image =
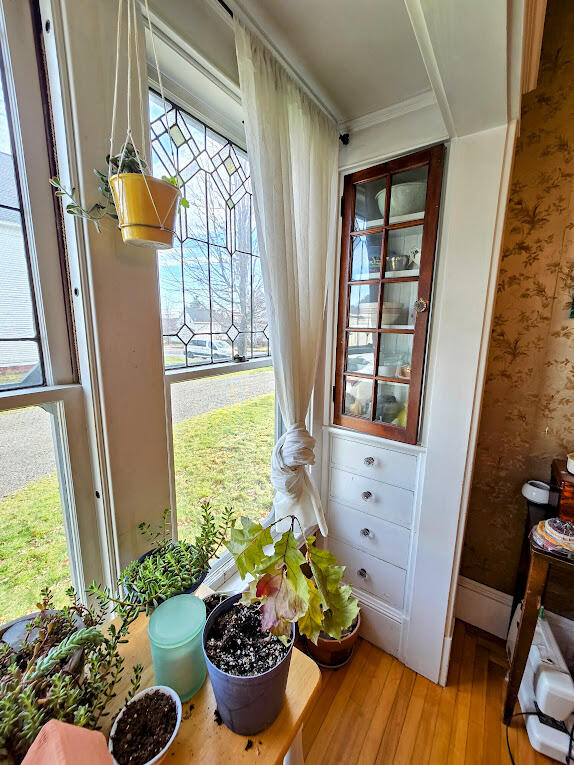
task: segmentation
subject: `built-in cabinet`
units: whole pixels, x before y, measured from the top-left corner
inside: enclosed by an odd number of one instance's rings
[[[362,605],[362,635],[394,656],[405,658],[418,530],[421,483],[426,449],[416,445],[421,424],[421,405],[441,190],[444,147],[440,145],[345,176],[342,203],[341,258],[340,262],[333,418],[324,431],[324,482],[327,486],[328,547],[346,567],[345,577]]]
[[[342,204],[342,235],[334,409],[334,424],[412,444],[417,441],[434,259],[436,243],[444,147],[435,147],[345,176]]]

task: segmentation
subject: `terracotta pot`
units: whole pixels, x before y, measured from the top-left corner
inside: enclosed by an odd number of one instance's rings
[[[321,666],[332,667],[337,667],[342,665],[348,661],[351,656],[355,642],[358,638],[361,621],[360,612],[358,613],[356,626],[351,633],[343,637],[340,641],[329,638],[318,637],[317,644],[312,643],[309,639],[305,638],[308,652]]]
[[[176,220],[181,194],[180,190],[169,182],[149,176],[135,173],[122,173],[109,178],[124,243],[125,242],[138,246],[159,249],[168,249],[172,247]]]

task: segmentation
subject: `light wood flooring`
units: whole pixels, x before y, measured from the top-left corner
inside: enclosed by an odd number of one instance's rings
[[[501,721],[506,663],[505,649],[502,641],[462,622],[456,622],[447,686],[442,688],[425,679],[366,641],[361,641],[351,662],[339,671],[324,671],[322,688],[303,730],[303,742],[306,765],[370,765],[376,763],[447,765],[451,763],[482,763],[486,765],[510,765],[504,726]],[[510,747],[517,765],[534,765],[555,762],[530,748],[522,718],[515,718],[509,732]]]

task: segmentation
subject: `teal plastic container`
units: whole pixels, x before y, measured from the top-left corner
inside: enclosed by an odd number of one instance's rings
[[[202,648],[202,634],[206,619],[206,608],[204,602],[194,595],[182,594],[168,599],[159,605],[150,616],[148,628],[156,684],[169,686],[177,692],[183,702],[192,697],[202,686],[206,676],[206,666]]]

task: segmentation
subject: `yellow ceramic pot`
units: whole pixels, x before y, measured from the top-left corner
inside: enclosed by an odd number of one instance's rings
[[[110,177],[110,183],[118,216],[124,242],[138,246],[160,249],[168,249],[172,247],[176,219],[181,193],[179,189],[169,182],[135,173],[122,173]]]

